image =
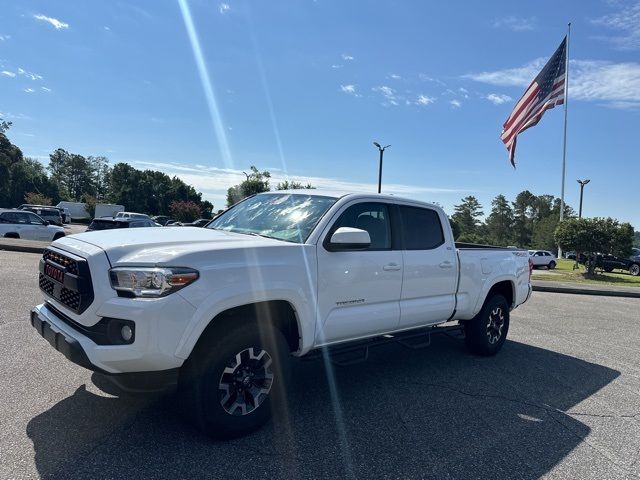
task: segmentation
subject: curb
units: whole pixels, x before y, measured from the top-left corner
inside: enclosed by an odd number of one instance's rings
[[[621,290],[603,290],[583,288],[577,287],[537,285],[533,284],[532,287],[533,291],[572,294],[598,296],[620,297],[629,298],[640,298],[640,291],[636,292]]]
[[[13,241],[0,241],[0,251],[10,251],[28,253],[33,253],[42,254],[44,250],[49,244],[44,242],[31,241],[21,240],[17,240]]]

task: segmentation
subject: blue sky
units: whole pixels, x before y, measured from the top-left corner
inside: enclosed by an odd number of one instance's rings
[[[640,181],[640,1],[509,2],[344,1],[315,0],[275,1],[193,0],[120,2],[0,0],[0,115],[14,124],[8,135],[26,154],[46,162],[49,153],[59,147],[86,155],[106,155],[112,164],[121,161],[178,175],[195,186],[218,207],[223,207],[225,188],[240,181],[249,165],[273,171],[275,182],[286,177],[341,190],[372,191],[376,188],[378,154],[371,141],[392,145],[385,154],[383,191],[440,203],[449,212],[463,195],[477,195],[488,213],[491,199],[500,192],[512,199],[521,190],[559,195],[562,146],[562,108],[549,110],[538,126],[519,136],[515,171],[499,138],[501,126],[521,94],[565,34],[567,21],[572,21],[566,202],[578,208],[578,178],[592,179],[585,191],[585,216],[613,216],[640,227],[638,196]]]

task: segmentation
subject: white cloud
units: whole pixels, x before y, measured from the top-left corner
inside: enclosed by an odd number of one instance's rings
[[[546,63],[547,59],[543,58],[538,58],[520,67],[493,71],[488,71],[463,75],[463,78],[469,79],[480,82],[500,86],[527,86],[535,77]]]
[[[224,15],[224,14],[228,13],[231,9],[230,5],[226,3],[220,3],[219,8],[219,13]]]
[[[618,12],[611,14],[592,20],[592,24],[603,26],[610,29],[619,31],[621,34],[601,38],[609,41],[617,48],[624,50],[631,50],[640,49],[640,1],[625,8]]]
[[[331,67],[333,69],[339,69],[343,68],[343,65],[341,64],[332,64]]]
[[[105,31],[109,31],[112,29],[108,26],[105,26],[103,27]]]
[[[343,53],[341,56],[341,58],[345,61],[353,61],[354,59],[355,58],[351,55]]]
[[[19,75],[24,76],[32,80],[42,80],[43,78],[41,75],[31,72],[25,70],[19,67],[17,71]]]
[[[17,77],[16,76],[16,73],[6,70],[4,70],[0,72],[0,74],[13,78]]]
[[[34,89],[30,88],[25,88],[23,91],[27,93],[34,93],[35,91]]]
[[[223,208],[227,188],[246,180],[242,170],[228,169],[192,164],[162,163],[138,161],[127,161],[136,168],[160,170],[172,176],[177,176],[203,193],[203,197],[209,199],[214,202],[216,208]],[[285,180],[300,182],[304,184],[309,183],[321,190],[328,190],[346,193],[372,193],[376,191],[378,184],[361,182],[355,182],[338,178],[326,177],[291,175],[287,175],[283,172],[271,169],[270,185],[274,186]],[[415,197],[426,194],[456,194],[467,193],[472,190],[460,188],[446,188],[401,184],[384,184],[385,193]]]
[[[511,15],[494,20],[493,25],[494,28],[506,28],[518,32],[527,31],[531,31],[537,29],[537,21],[536,17],[522,17]]]
[[[394,73],[393,72],[390,76],[391,79],[398,80],[402,78],[400,75]]]
[[[348,84],[346,85],[340,85],[340,88],[341,92],[358,97],[362,96],[357,92],[357,86],[352,84]]]
[[[426,95],[420,94],[417,98],[415,102],[416,105],[420,105],[425,106],[434,103],[436,99],[434,97],[430,97]]]
[[[504,94],[500,94],[492,93],[488,95],[485,98],[491,102],[496,105],[499,105],[510,101],[513,99],[509,96]]]
[[[9,35],[0,35],[0,41],[6,41],[10,39],[12,37]]]
[[[46,16],[42,14],[32,16],[37,20],[42,21],[48,23],[53,26],[56,30],[65,29],[69,28],[69,24],[61,21],[55,18]]]
[[[577,100],[602,102],[611,107],[618,108],[636,108],[640,106],[640,63],[631,62],[615,63],[607,61],[585,60],[571,60],[570,65],[569,98]],[[465,75],[466,78],[493,85],[527,87],[545,63],[545,59],[536,59],[522,67]]]
[[[51,92],[52,90],[50,88],[43,86],[42,85],[41,90],[47,92]]]
[[[422,73],[418,74],[418,78],[422,81],[432,82],[442,86],[446,86],[446,84],[442,81],[429,75]]]
[[[459,100],[455,99],[449,101],[450,105],[455,108],[459,108],[463,105],[462,104]]]

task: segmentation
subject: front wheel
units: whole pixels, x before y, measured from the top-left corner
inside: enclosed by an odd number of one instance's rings
[[[633,276],[639,276],[640,274],[640,264],[635,263],[631,265],[629,269],[629,273]]]
[[[290,363],[288,345],[281,332],[273,328],[252,323],[235,328],[227,332],[214,332],[220,335],[211,335],[212,341],[207,342],[195,351],[187,362],[179,390],[181,407],[188,418],[205,433],[215,438],[232,438],[244,435],[260,427],[270,419],[273,411],[280,411],[286,403],[286,395],[290,374]]]
[[[509,306],[506,300],[502,295],[496,294],[486,300],[480,312],[472,320],[464,322],[465,336],[465,341],[467,346],[470,351],[478,355],[489,356],[494,355],[500,350],[506,339],[509,326]]]

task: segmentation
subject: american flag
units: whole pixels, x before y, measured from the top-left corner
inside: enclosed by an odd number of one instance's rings
[[[537,124],[542,117],[545,111],[563,103],[565,99],[565,86],[566,70],[565,66],[567,37],[561,44],[540,72],[531,83],[503,125],[501,139],[508,150],[511,163],[515,168],[515,148],[518,134]]]

